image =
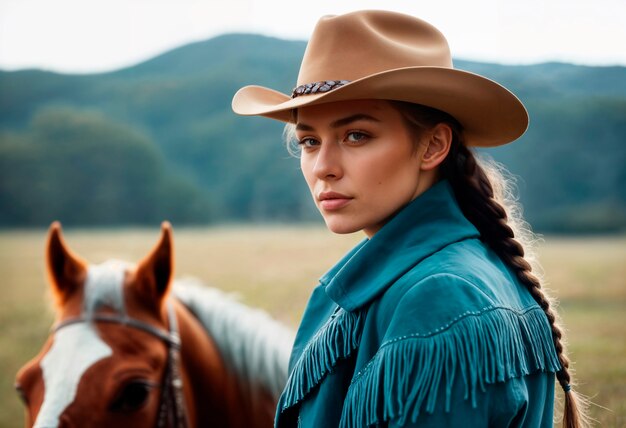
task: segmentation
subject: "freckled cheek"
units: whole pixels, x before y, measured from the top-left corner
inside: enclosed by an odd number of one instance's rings
[[[372,197],[376,198],[380,204],[394,203],[399,198],[403,203],[408,195],[412,195],[417,184],[419,172],[403,159],[399,160],[397,160],[387,162],[369,165],[363,168],[362,182],[366,188],[373,192]]]
[[[383,187],[387,185],[393,185],[393,182],[397,179],[395,178],[399,173],[398,169],[399,164],[392,160],[383,160],[385,161],[370,162],[360,165],[355,169],[355,173],[358,174],[361,182],[371,185],[376,185],[376,187]]]

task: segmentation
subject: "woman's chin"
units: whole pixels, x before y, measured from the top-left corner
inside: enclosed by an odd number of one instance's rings
[[[348,234],[357,232],[362,230],[363,228],[361,225],[356,223],[343,221],[338,221],[335,219],[330,219],[324,218],[325,222],[328,229],[332,232],[338,234]]]

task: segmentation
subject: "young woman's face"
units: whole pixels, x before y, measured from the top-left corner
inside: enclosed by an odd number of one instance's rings
[[[389,218],[426,189],[420,173],[421,157],[423,153],[409,132],[400,113],[384,100],[355,100],[322,104],[298,109],[296,133],[301,150],[301,168],[314,200],[329,229],[336,233],[349,233],[362,230],[371,237],[387,222]]]

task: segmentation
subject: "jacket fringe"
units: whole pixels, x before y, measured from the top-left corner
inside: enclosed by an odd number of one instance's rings
[[[284,401],[283,410],[298,403],[333,370],[339,360],[347,358],[359,345],[365,317],[362,311],[350,312],[339,309],[308,343],[299,359],[295,364],[284,392]]]
[[[477,405],[476,401],[477,389],[485,392],[485,384],[491,384],[541,371],[557,372],[561,366],[554,350],[551,332],[542,308],[535,307],[522,311],[492,307],[479,312],[467,314],[442,331],[433,334],[404,336],[384,343],[366,367],[354,377],[344,404],[341,427],[362,427],[376,425],[395,419],[401,426],[409,420],[415,423],[422,409],[429,413],[434,412],[440,386],[445,388],[445,411],[449,413],[453,384],[460,376],[465,388],[464,399],[470,399],[473,407]]]

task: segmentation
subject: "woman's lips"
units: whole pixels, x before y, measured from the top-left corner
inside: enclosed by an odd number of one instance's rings
[[[327,211],[338,210],[344,207],[349,204],[352,200],[352,198],[348,196],[334,192],[325,192],[318,195],[319,204],[321,208]]]

